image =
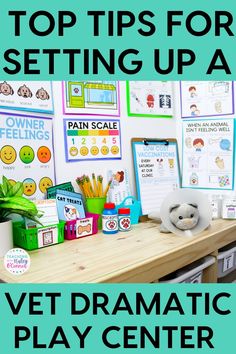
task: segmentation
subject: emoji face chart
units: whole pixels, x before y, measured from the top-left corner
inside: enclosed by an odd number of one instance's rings
[[[222,116],[234,114],[234,104],[233,93],[234,95],[233,82],[231,81],[182,81],[180,84],[180,90],[181,106],[182,118],[192,118]]]
[[[115,116],[119,116],[119,85],[117,81],[67,81],[63,83],[63,108],[64,114],[85,115],[94,115]]]
[[[67,161],[73,161],[101,159],[121,159],[121,148],[120,125],[120,120],[76,119],[64,119],[65,144]]]
[[[44,113],[51,114],[54,112],[53,103],[52,86],[50,81],[25,81],[27,82],[19,81],[0,81],[0,110],[2,108],[10,111],[14,110]]]
[[[54,163],[52,137],[52,120],[39,117],[30,117],[16,116],[12,115],[0,115],[1,122],[0,131],[0,174],[4,175],[11,180],[13,185],[17,181],[23,182],[24,192],[24,196],[34,200],[43,198],[47,188],[55,183]]]
[[[173,97],[172,86],[171,82],[165,81],[128,81],[127,84],[127,93],[128,115],[136,117],[140,116],[141,117],[171,118],[173,115]]]
[[[213,120],[185,120],[183,123],[183,165],[182,172],[183,170],[182,186],[187,187],[203,189],[212,189],[233,190],[234,173],[234,119],[225,119]]]

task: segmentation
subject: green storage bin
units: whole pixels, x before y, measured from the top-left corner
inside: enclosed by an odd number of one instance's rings
[[[53,229],[57,227],[57,233],[58,243],[64,242],[64,230],[65,222],[60,220],[59,224],[42,227],[31,229],[25,229],[25,226],[23,222],[17,222],[13,223],[13,238],[15,246],[18,246],[24,249],[29,250],[34,250],[40,248],[47,247],[56,244],[53,240]],[[43,235],[45,229],[45,237],[38,239],[38,234]]]

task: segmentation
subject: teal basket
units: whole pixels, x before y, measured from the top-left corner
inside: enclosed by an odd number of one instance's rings
[[[131,225],[138,224],[140,215],[141,215],[141,203],[136,198],[132,196],[129,196],[125,198],[121,204],[117,206],[117,209],[122,208],[129,208],[131,213]]]
[[[14,245],[22,248],[28,250],[34,250],[39,248],[38,239],[38,230],[41,230],[46,229],[50,227],[57,227],[58,233],[58,243],[60,243],[64,242],[64,230],[65,222],[60,220],[59,224],[55,225],[50,225],[50,226],[31,229],[25,229],[25,224],[21,222],[14,222],[13,225],[13,235]]]

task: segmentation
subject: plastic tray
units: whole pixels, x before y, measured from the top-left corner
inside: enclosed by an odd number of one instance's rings
[[[212,265],[215,261],[214,257],[210,256],[208,256],[190,264],[185,267],[180,269],[175,272],[168,275],[159,280],[160,283],[201,283],[202,281],[202,276],[203,270]]]
[[[130,209],[131,223],[132,225],[137,224],[138,224],[140,215],[141,215],[141,205],[140,201],[137,201],[135,197],[131,196],[129,196],[125,198],[121,204],[116,207],[117,211],[120,208],[128,208]]]
[[[221,278],[229,274],[236,269],[236,242],[232,243],[219,250],[219,253],[217,258],[218,262],[218,278]]]
[[[15,245],[27,250],[32,250],[49,246],[60,243],[64,242],[64,230],[65,222],[60,220],[59,224],[36,228],[30,229],[25,229],[24,222],[17,222],[13,223],[13,239]]]
[[[101,215],[97,214],[86,212],[86,218],[69,221],[66,222],[65,227],[65,239],[70,240],[72,240],[92,235],[96,234],[98,231],[98,220],[100,216]],[[80,226],[80,232],[78,229]]]

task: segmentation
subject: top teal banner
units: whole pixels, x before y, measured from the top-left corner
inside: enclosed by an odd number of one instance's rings
[[[145,1],[135,0],[86,0],[28,1],[11,0],[3,2],[0,6],[0,21],[2,29],[0,55],[0,80],[79,80],[93,79],[142,80],[232,80],[236,78],[236,62],[235,57],[236,11],[235,0],[200,0],[193,2],[186,0]]]

